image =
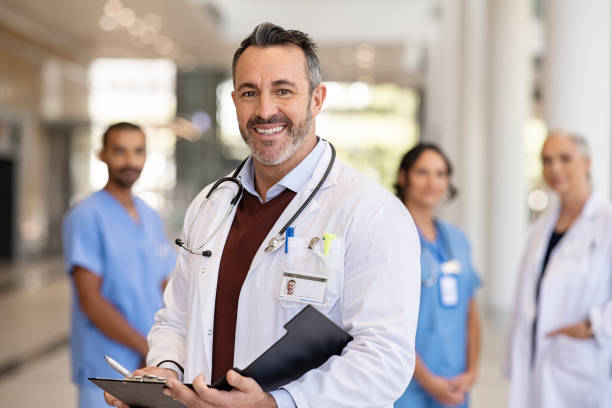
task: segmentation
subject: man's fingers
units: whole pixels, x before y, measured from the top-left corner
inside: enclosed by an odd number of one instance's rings
[[[135,370],[132,374],[135,376],[145,376],[143,375],[147,374],[146,367]]]
[[[196,392],[201,398],[207,400],[206,396],[208,395],[209,388],[204,378],[203,374],[199,374],[194,380],[192,383],[193,387]]]
[[[205,383],[203,375],[201,373],[193,382],[194,391],[192,390],[177,380],[173,379],[167,379],[166,384],[169,389],[164,391],[164,393],[172,398],[181,402],[189,408],[204,408],[213,407],[215,404],[214,398],[216,390],[209,388]]]
[[[245,392],[258,389],[259,385],[251,378],[242,376],[233,370],[229,370],[226,375],[227,382],[232,386],[238,390]]]
[[[552,331],[546,334],[546,337],[551,337],[556,336],[563,333],[564,332],[564,328],[560,328]]]
[[[117,399],[110,394],[104,391],[104,395],[105,401],[108,405],[113,406],[120,408],[128,408],[130,407]]]
[[[135,376],[154,375],[158,377],[171,378],[178,378],[178,374],[173,370],[165,368],[156,367],[148,366],[134,371],[133,374]]]

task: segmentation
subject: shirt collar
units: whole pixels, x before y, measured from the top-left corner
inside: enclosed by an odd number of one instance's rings
[[[306,184],[311,177],[317,164],[325,150],[325,143],[319,138],[317,143],[312,151],[293,169],[278,182],[267,191],[266,196],[266,202],[271,200],[277,196],[287,188],[296,193]],[[252,157],[249,157],[238,175],[245,190],[259,199],[260,203],[264,201],[260,197],[255,188],[254,177],[254,169]]]

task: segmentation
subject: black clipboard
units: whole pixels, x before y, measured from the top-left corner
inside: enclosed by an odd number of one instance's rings
[[[243,369],[233,369],[242,375],[255,379],[262,389],[267,392],[277,389],[300,377],[308,371],[323,365],[332,355],[340,355],[346,344],[352,341],[353,337],[312,306],[308,305],[283,326],[288,332],[247,367]],[[213,383],[212,387],[221,390],[228,390],[232,389],[224,376]]]
[[[300,377],[308,371],[318,367],[324,363],[333,355],[340,355],[345,346],[354,338],[309,304],[283,326],[288,332],[247,367],[243,369],[234,368],[234,370],[244,376],[253,378],[265,392],[275,390]],[[92,382],[133,408],[185,408],[182,404],[163,394],[164,381],[144,380],[89,378]],[[224,375],[212,384],[212,387],[221,390],[232,390]],[[185,384],[191,388],[192,384]]]
[[[135,380],[123,379],[89,378],[89,380],[101,388],[128,405],[132,408],[185,408],[185,405],[165,395],[162,391],[166,386],[164,381],[148,380],[144,379],[140,381]],[[193,389],[192,384],[184,384],[187,386]]]

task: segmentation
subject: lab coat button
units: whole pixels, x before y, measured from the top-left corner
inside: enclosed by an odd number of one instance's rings
[[[208,333],[209,336],[213,334],[213,330],[211,328],[210,330],[209,328]]]
[[[206,267],[202,267],[201,272],[203,275],[206,271]]]

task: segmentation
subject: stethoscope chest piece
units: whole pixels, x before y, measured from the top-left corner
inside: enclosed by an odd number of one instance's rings
[[[271,238],[268,242],[268,244],[264,251],[266,252],[264,253],[269,253],[273,252],[282,246],[286,238],[279,234]]]

